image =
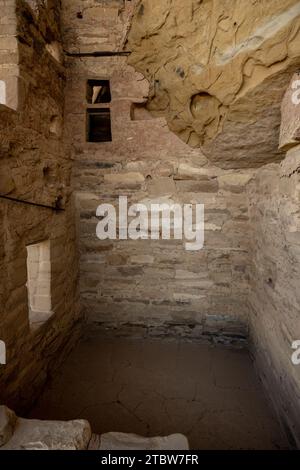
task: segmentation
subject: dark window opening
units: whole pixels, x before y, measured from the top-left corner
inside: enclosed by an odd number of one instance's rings
[[[111,124],[110,109],[106,108],[100,109],[102,108],[94,108],[90,109],[87,109],[87,142],[107,142],[112,141]]]
[[[109,80],[88,80],[87,85],[87,102],[90,104],[111,103],[111,100],[110,84]]]

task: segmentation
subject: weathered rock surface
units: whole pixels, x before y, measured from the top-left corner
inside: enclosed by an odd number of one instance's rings
[[[189,446],[187,438],[181,434],[175,434],[165,437],[161,437],[145,438],[134,434],[116,433],[112,432],[101,435],[92,435],[90,424],[85,420],[75,420],[66,422],[62,421],[41,421],[41,420],[17,418],[14,412],[5,406],[0,406],[0,450],[112,450],[188,450]]]
[[[14,430],[13,434],[10,439],[6,439],[5,445],[1,445],[0,450],[86,450],[91,438],[91,429],[89,423],[84,420],[76,420],[67,422],[30,420],[18,418]]]
[[[131,52],[129,63],[146,76],[151,83],[151,94],[147,107],[156,116],[165,116],[171,130],[193,147],[201,146],[209,160],[225,168],[257,167],[269,162],[278,161],[284,156],[278,149],[278,141],[280,121],[280,104],[292,72],[298,70],[300,63],[300,5],[298,0],[263,0],[259,2],[245,0],[205,1],[193,0],[181,1],[139,0],[136,4],[132,25],[129,32],[127,48]]]

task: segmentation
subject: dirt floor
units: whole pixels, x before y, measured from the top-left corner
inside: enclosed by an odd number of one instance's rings
[[[286,448],[287,444],[255,374],[251,360],[246,350],[231,349],[181,341],[143,340],[105,337],[95,334],[82,341],[73,352],[43,394],[29,417],[45,419],[69,419],[84,418],[90,421],[93,432],[99,434],[112,431],[135,433],[145,436],[167,435],[173,433],[182,433],[187,436],[192,449],[275,449]]]

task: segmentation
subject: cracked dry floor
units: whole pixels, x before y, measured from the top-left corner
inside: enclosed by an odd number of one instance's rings
[[[187,435],[192,450],[211,449],[274,449],[287,448],[286,443],[255,373],[248,353],[244,350],[234,350],[181,341],[143,340],[101,337],[97,334],[84,339],[71,354],[61,369],[50,383],[31,414],[31,418],[50,419],[66,419],[85,418],[90,422],[94,433],[100,434],[112,431],[135,433],[145,436],[166,435],[179,432]]]

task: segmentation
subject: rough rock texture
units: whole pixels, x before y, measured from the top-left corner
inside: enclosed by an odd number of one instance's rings
[[[151,81],[151,96],[146,108],[156,115],[165,116],[170,129],[193,147],[202,146],[205,154],[213,162],[225,168],[256,167],[266,163],[280,160],[284,155],[278,149],[278,137],[280,122],[280,106],[282,97],[290,78],[291,73],[300,67],[300,5],[298,0],[264,0],[260,1],[238,0],[216,1],[182,0],[138,0],[136,4],[132,25],[129,33],[127,48],[131,53],[128,62]]]
[[[89,446],[89,450],[100,450],[104,451],[113,450],[124,450],[128,451],[133,450],[159,450],[157,451],[170,450],[174,451],[177,450],[189,451],[189,445],[186,437],[180,434],[175,434],[165,437],[161,437],[145,438],[134,434],[116,433],[107,433],[100,436],[94,436],[93,443]]]
[[[97,323],[103,328],[111,328],[142,335],[177,335],[232,343],[244,342],[247,335],[247,297],[248,293],[247,268],[249,262],[248,213],[245,188],[252,176],[251,172],[231,171],[226,172],[210,165],[200,150],[190,148],[169,130],[163,118],[148,119],[150,115],[140,110],[148,95],[149,85],[143,76],[127,65],[125,57],[74,57],[67,58],[68,81],[66,91],[66,137],[70,143],[74,160],[73,184],[75,188],[80,248],[81,303],[89,322]],[[194,253],[185,251],[182,241],[152,241],[148,240],[128,241],[99,241],[96,236],[97,219],[96,208],[103,202],[117,204],[119,195],[128,196],[129,205],[133,202],[155,202],[204,203],[206,226],[204,250]],[[108,105],[111,112],[112,142],[96,143],[87,142],[85,121],[88,105],[86,99],[87,79],[100,78],[110,80],[112,100]],[[103,2],[93,2],[93,16],[84,11],[81,20],[69,14],[68,2],[63,5],[63,31],[66,49],[82,48],[83,38],[79,36],[82,31],[89,31],[89,37],[94,38],[102,25],[111,18],[119,18],[116,4],[103,9]],[[110,29],[102,28],[106,46],[114,50],[120,46],[110,35]],[[127,30],[131,2],[126,2],[123,29]],[[74,12],[82,2],[73,3]],[[76,32],[76,42],[70,42]]]
[[[91,437],[91,429],[89,423],[84,420],[76,420],[67,422],[57,421],[49,421],[29,420],[20,418],[16,418],[15,413],[5,407],[1,407],[0,412],[0,450],[87,450]],[[8,418],[9,424],[3,429],[2,419],[3,413]],[[5,432],[4,436],[4,440],[1,440],[3,430]]]
[[[18,99],[18,110],[11,109],[8,102],[0,105],[0,195],[63,209],[66,211],[58,211],[2,199],[0,201],[0,339],[6,343],[7,355],[7,366],[1,366],[0,377],[0,401],[21,412],[36,399],[52,368],[59,365],[59,361],[74,343],[78,334],[78,326],[81,322],[77,293],[77,264],[76,260],[74,214],[72,207],[70,183],[71,166],[69,153],[63,144],[62,135],[63,126],[64,86],[65,80],[63,67],[48,51],[47,44],[60,40],[59,25],[59,1],[51,1],[36,11],[32,11],[25,1],[1,1],[1,34],[6,31],[5,35],[0,37],[0,44],[5,36],[8,45],[16,45],[15,30],[18,35],[17,49],[7,48],[0,57],[2,78],[11,83],[11,65],[7,68],[5,64],[15,63],[14,69],[19,85],[18,92],[14,94]],[[39,328],[33,330],[29,315],[26,260],[27,256],[26,246],[50,239],[52,317]],[[55,121],[58,125],[53,127]]]

